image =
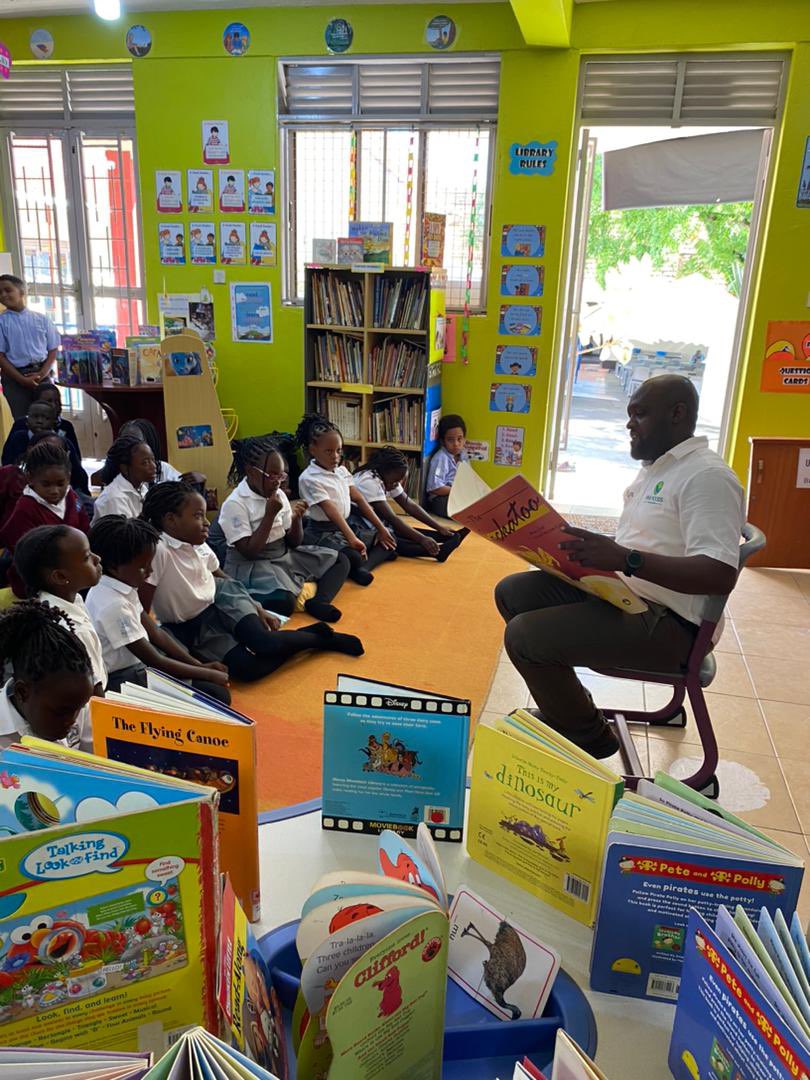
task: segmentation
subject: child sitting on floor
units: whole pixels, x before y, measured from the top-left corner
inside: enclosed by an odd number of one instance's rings
[[[439,562],[445,562],[468,533],[468,529],[453,531],[440,524],[406,494],[402,486],[408,471],[408,461],[404,454],[392,446],[385,446],[373,452],[367,463],[360,466],[353,476],[355,486],[366,499],[381,520],[388,526],[395,538],[397,554],[409,557],[433,557]],[[397,502],[406,514],[429,526],[429,530],[414,529],[388,505],[389,498]]]
[[[0,616],[0,655],[10,662],[12,675],[0,692],[0,749],[29,735],[88,751],[92,751],[92,738],[89,726],[80,721],[94,688],[92,666],[85,647],[72,630],[64,612],[35,601],[24,601],[14,605]]]
[[[83,505],[90,504],[89,485],[87,474],[82,465],[80,453],[71,441],[57,431],[57,413],[52,405],[51,396],[44,396],[45,389],[58,393],[52,383],[40,389],[40,396],[31,403],[26,418],[20,422],[25,426],[13,428],[3,448],[2,461],[3,466],[16,464],[22,459],[36,437],[49,432],[57,437],[69,456],[71,469],[70,485],[78,494]]]
[[[462,417],[456,414],[450,414],[440,419],[438,430],[439,447],[430,459],[427,476],[425,505],[428,511],[442,517],[448,517],[448,500],[459,462],[468,460],[464,448],[466,437],[466,424]]]
[[[128,517],[140,516],[146,491],[154,483],[156,475],[156,462],[151,449],[141,436],[133,434],[119,436],[110,447],[101,474],[102,481],[105,485],[95,504],[94,522],[108,514],[122,514]]]
[[[74,425],[62,416],[62,402],[60,390],[53,382],[42,382],[34,392],[34,401],[50,405],[53,411],[55,419],[53,431],[73,447],[81,462],[81,451]],[[22,417],[14,421],[6,445],[8,446],[12,435],[18,432],[28,432],[29,428],[27,417]],[[6,447],[3,449],[3,464],[6,464]],[[20,456],[18,452],[11,460],[15,460]]]
[[[80,593],[97,584],[101,575],[100,561],[91,551],[86,534],[66,525],[38,526],[21,538],[14,553],[14,567],[28,597],[63,611],[70,621],[73,631],[85,647],[92,664],[95,694],[103,695],[108,680],[100,641]]]
[[[297,441],[311,457],[310,465],[299,476],[299,494],[307,505],[308,522],[304,530],[304,543],[333,548],[343,552],[349,561],[351,579],[361,585],[369,585],[373,580],[372,570],[383,562],[396,557],[395,543],[383,523],[354,484],[352,476],[341,463],[343,447],[341,432],[333,423],[317,413],[304,416],[297,430]],[[358,514],[352,512],[353,504],[357,508]]]
[[[106,515],[92,526],[89,538],[91,548],[101,561],[102,577],[90,590],[86,599],[87,610],[100,639],[108,675],[108,690],[119,691],[124,681],[147,685],[146,666],[150,667],[179,679],[191,682],[194,687],[225,703],[230,704],[227,667],[219,662],[203,663],[195,658],[174,638],[160,627],[143,609],[137,591],[151,573],[153,560],[160,538],[158,531],[145,520],[127,518],[121,515]]]
[[[228,546],[223,569],[232,577],[243,583],[251,595],[265,607],[283,615],[292,614],[303,585],[310,580],[317,583],[317,594],[304,602],[304,609],[316,619],[335,623],[342,614],[331,602],[346,580],[350,567],[346,556],[332,549],[304,544],[302,518],[307,505],[299,500],[291,504],[283,489],[286,478],[286,463],[272,440],[267,437],[245,438],[234,444],[233,464],[228,479],[234,489],[223,505],[219,515],[219,523]]]
[[[291,657],[302,651],[331,651],[358,656],[365,651],[358,637],[335,633],[326,623],[318,622],[298,631],[278,631],[278,622],[251,598],[244,586],[223,574],[213,550],[206,544],[208,529],[205,500],[196,491],[181,482],[169,482],[152,487],[144,500],[143,517],[161,533],[151,573],[139,591],[144,608],[154,611],[160,622],[194,654],[206,660],[223,662],[233,678],[252,682],[276,670]]]

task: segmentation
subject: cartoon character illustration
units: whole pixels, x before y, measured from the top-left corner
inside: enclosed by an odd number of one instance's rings
[[[402,992],[398,967],[394,964],[386,973],[382,979],[373,983],[374,988],[379,989],[383,994],[379,1005],[378,1018],[390,1016],[398,1010],[402,1004]]]
[[[554,860],[562,862],[570,862],[570,857],[565,850],[565,839],[563,835],[556,840],[547,838],[540,824],[531,825],[527,822],[513,818],[501,819],[499,826],[505,830],[511,832],[520,837],[524,842],[536,845],[539,849],[548,851]]]
[[[525,969],[527,960],[525,950],[519,935],[506,921],[501,920],[494,942],[487,941],[471,921],[462,932],[461,937],[470,936],[482,943],[488,949],[489,957],[483,961],[484,982],[497,1004],[511,1013],[512,1019],[519,1019],[523,1013],[517,1006],[506,1001],[503,994],[519,980]]]
[[[174,194],[171,177],[168,176],[164,177],[160,193],[161,196],[173,196]]]
[[[700,1080],[700,1073],[694,1055],[688,1050],[684,1050],[682,1053],[681,1058],[689,1074],[696,1080]]]
[[[221,141],[219,137],[219,130],[217,126],[211,126],[208,138],[206,142],[206,146],[221,146]]]
[[[376,736],[370,734],[366,747],[359,748],[359,752],[365,755],[367,759],[363,766],[363,771],[371,771],[386,772],[402,776],[409,776],[415,779],[419,779],[414,770],[421,762],[417,750],[407,748],[403,742],[398,739],[391,743],[391,734],[386,732],[382,734],[382,741],[378,740]]]
[[[235,183],[235,176],[229,174],[226,184],[222,190],[222,195],[236,195],[239,193]]]
[[[0,772],[0,785],[4,790],[13,789],[19,789],[20,785],[20,779],[17,775],[9,774],[5,769]]]
[[[379,855],[382,871],[385,876],[414,884],[438,900],[440,899],[435,888],[422,881],[421,874],[415,861],[404,851],[400,852],[395,863],[393,863],[385,850],[381,848]]]
[[[341,908],[331,919],[329,925],[329,935],[361,919],[374,915],[382,913],[383,909],[372,904],[364,903],[360,903]]]
[[[611,970],[618,973],[637,975],[641,975],[641,968],[638,962],[634,958],[625,957],[615,960],[611,965]]]
[[[785,885],[783,879],[774,879],[769,882],[767,887],[771,893],[779,895],[785,890]]]
[[[206,180],[204,176],[198,176],[196,181],[195,188],[196,193],[203,194],[207,193],[208,191]]]

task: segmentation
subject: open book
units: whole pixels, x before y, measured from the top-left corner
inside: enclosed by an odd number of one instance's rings
[[[199,1026],[183,1032],[166,1055],[145,1075],[144,1080],[213,1080],[280,1080],[275,1075],[258,1066],[251,1059]]]
[[[570,538],[563,530],[567,522],[522,475],[515,476],[493,490],[479,477],[469,462],[460,462],[447,504],[450,516],[474,532],[530,563],[582,590],[603,599],[631,615],[647,611],[647,605],[615,573],[582,566],[569,558],[567,552],[559,547],[560,542]]]
[[[98,1051],[59,1049],[19,1048],[1,1048],[0,1053],[0,1074],[8,1080],[81,1080],[143,1080],[151,1064],[152,1057],[151,1053],[126,1053],[110,1051]]]

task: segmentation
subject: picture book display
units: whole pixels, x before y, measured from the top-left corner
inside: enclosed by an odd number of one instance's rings
[[[722,904],[718,909],[714,929],[696,908],[691,910],[685,932],[682,975],[668,1061],[674,1080],[692,1080],[704,1076],[712,1080],[802,1080],[810,1075],[810,1028],[803,1019],[804,1003],[797,999],[769,957],[768,946],[772,930],[763,926],[763,915],[767,923],[767,909],[763,909],[757,929],[741,907],[734,914]],[[810,977],[810,971],[795,952],[788,964],[793,980]],[[806,950],[806,940],[795,918],[794,924]]]
[[[434,213],[424,212],[422,220],[422,240],[420,264],[424,266],[439,267],[443,266],[444,258],[446,223],[446,215]]]
[[[476,533],[534,565],[593,595],[597,596],[632,614],[646,611],[646,605],[615,573],[582,566],[572,561],[559,545],[567,537],[563,530],[567,522],[522,475],[514,476],[493,490],[482,480],[468,462],[461,462],[449,496],[449,515]]]
[[[72,1077],[76,1080],[143,1080],[151,1065],[153,1055],[149,1053],[126,1053],[107,1050],[103,1051],[33,1048],[0,1048],[0,1074],[12,1080],[67,1080]]]
[[[144,1080],[219,1080],[284,1080],[283,1076],[278,1076],[255,1064],[251,1059],[211,1033],[200,1025],[182,1033],[167,1054],[151,1069],[144,1075]]]
[[[57,362],[58,380],[64,385],[113,384],[112,358],[112,350],[116,346],[115,333],[110,331],[94,330],[72,335],[61,335],[60,352]]]
[[[218,902],[217,793],[211,788],[121,765],[35,740],[0,752],[0,863],[3,869],[0,881],[0,1041],[3,1045],[100,1050],[164,1052],[184,1027],[215,1024],[216,915]]]
[[[358,261],[391,264],[392,260],[392,224],[381,222],[366,222],[350,221],[348,229],[348,239],[360,239],[363,243],[363,258]]]
[[[312,242],[313,246],[312,253],[312,259],[313,263],[331,265],[337,261],[336,240],[325,238],[315,238]]]
[[[622,779],[524,709],[496,721],[493,726],[479,725],[475,734],[466,843],[468,854],[484,866],[585,925],[593,923],[608,824],[615,802],[623,791]]]
[[[694,908],[708,921],[713,923],[720,905],[740,906],[751,918],[762,909],[774,915],[779,908],[788,920],[795,909],[803,877],[803,860],[748,824],[661,771],[653,782],[641,780],[637,793],[627,792],[617,804],[610,821],[604,859],[603,882],[591,959],[591,987],[598,991],[673,1001],[678,997],[690,909]]]
[[[335,689],[324,694],[323,778],[322,828],[375,834],[388,827],[406,836],[415,836],[420,823],[426,824],[438,840],[462,841],[471,702],[340,674]]]
[[[147,688],[124,682],[120,692],[109,692],[105,698],[93,698],[90,706],[95,753],[112,760],[212,787],[219,793],[219,830],[223,871],[229,873],[240,901],[252,922],[260,917],[255,722],[167,675],[149,670]]]
[[[365,244],[362,237],[337,238],[337,264],[358,264],[364,261]]]
[[[296,1055],[298,1080],[311,1080],[328,1075],[329,1080],[440,1080],[442,1059],[448,954],[447,896],[443,876],[429,830],[422,824],[418,831],[415,849],[397,834],[385,830],[378,839],[378,873],[332,872],[318,880],[303,908],[295,942],[302,963],[301,986],[293,1017],[293,1047]]]

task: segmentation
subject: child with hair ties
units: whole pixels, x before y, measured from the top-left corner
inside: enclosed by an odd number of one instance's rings
[[[105,486],[95,502],[94,522],[108,514],[122,514],[129,517],[136,517],[140,515],[145,494],[156,478],[157,467],[154,455],[141,432],[119,436],[111,445],[101,472],[101,481]]]

